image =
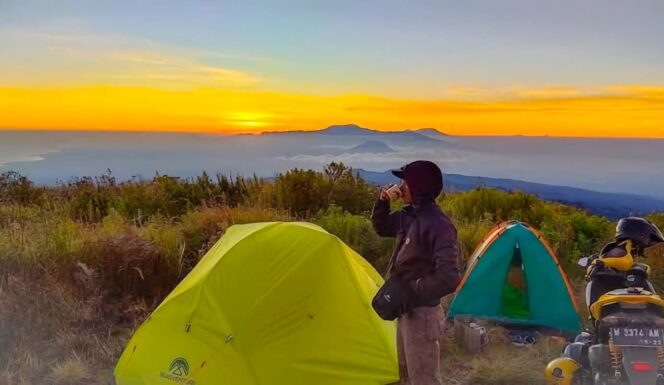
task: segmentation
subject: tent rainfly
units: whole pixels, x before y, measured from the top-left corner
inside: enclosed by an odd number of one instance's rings
[[[398,381],[395,323],[382,321],[371,308],[371,299],[383,281],[372,266],[335,236],[312,224],[279,222],[231,226],[211,250],[155,310],[130,340],[115,369],[116,385],[312,385],[383,385]]]

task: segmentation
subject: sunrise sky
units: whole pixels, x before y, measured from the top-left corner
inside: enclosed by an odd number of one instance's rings
[[[430,127],[455,135],[530,135],[664,137],[664,1],[534,0],[398,1],[66,1],[0,0],[0,129],[142,130],[228,133],[319,129],[337,123],[354,123],[375,129],[390,130]]]

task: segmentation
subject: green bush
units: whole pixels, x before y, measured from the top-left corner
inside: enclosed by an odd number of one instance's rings
[[[108,213],[117,197],[119,190],[114,178],[109,175],[93,178],[89,177],[77,178],[72,179],[67,186],[62,186],[62,189],[67,197],[72,217],[76,219],[91,222],[101,221]]]
[[[379,237],[375,232],[369,219],[363,216],[351,214],[336,206],[332,206],[321,212],[315,220],[315,223],[319,225],[331,233],[337,236],[351,247],[376,267],[379,271],[384,272],[389,262],[389,257],[394,246],[394,241],[391,239]]]
[[[460,262],[463,267],[468,259],[474,251],[480,244],[488,234],[491,229],[494,225],[492,222],[485,220],[479,220],[477,221],[457,221],[456,225],[457,229],[457,236],[461,260]]]
[[[276,207],[288,210],[293,215],[299,218],[309,217],[331,205],[336,205],[354,214],[359,214],[367,211],[371,208],[376,192],[374,188],[360,177],[350,168],[342,164],[333,162],[326,166],[323,172],[318,172],[310,170],[293,169],[278,175],[274,183],[272,201]]]
[[[459,237],[460,243],[466,253],[471,251],[481,238],[480,233],[486,231],[492,225],[508,220],[520,220],[537,228],[551,245],[564,265],[574,271],[578,270],[575,265],[577,258],[595,253],[611,236],[613,224],[605,218],[592,215],[573,207],[541,200],[534,196],[519,191],[509,192],[487,188],[479,188],[468,192],[447,194],[439,200],[440,205],[453,219],[459,227]]]

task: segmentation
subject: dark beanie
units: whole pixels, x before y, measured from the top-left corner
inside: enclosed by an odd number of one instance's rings
[[[443,191],[443,176],[439,167],[434,163],[430,161],[419,160],[408,164],[398,170],[391,171],[393,174],[405,181],[413,197],[429,197],[434,199]]]

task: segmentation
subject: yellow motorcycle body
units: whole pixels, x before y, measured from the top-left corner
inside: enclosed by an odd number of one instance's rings
[[[548,385],[573,385],[589,383],[595,385],[664,385],[664,299],[655,293],[647,278],[650,271],[649,265],[635,263],[630,251],[632,243],[626,242],[624,255],[600,256],[594,260],[588,269],[588,277],[597,268],[612,271],[625,277],[625,282],[630,282],[630,274],[639,270],[641,277],[631,282],[639,282],[633,287],[627,287],[610,291],[593,300],[588,309],[594,323],[594,332],[590,340],[583,342],[576,342],[568,345],[563,356],[550,362],[545,371]]]

